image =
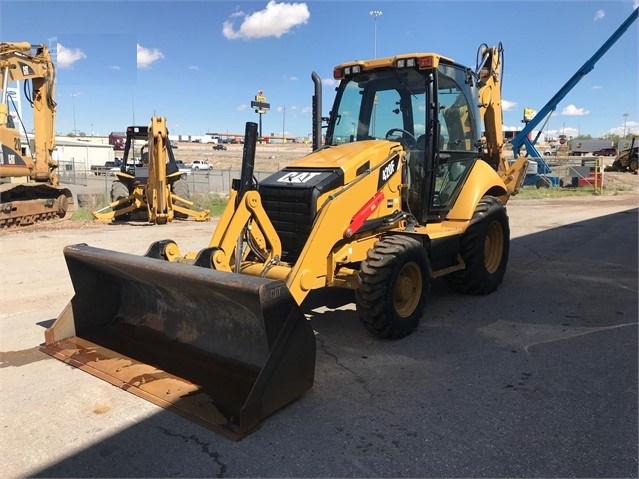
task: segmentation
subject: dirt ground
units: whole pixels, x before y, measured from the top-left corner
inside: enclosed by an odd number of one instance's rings
[[[206,159],[215,169],[228,170],[237,170],[241,168],[243,145],[227,144],[227,150],[213,150],[211,145],[195,143],[179,142],[178,149],[174,149],[175,158],[188,163],[198,159]],[[305,144],[289,143],[287,144],[262,144],[256,146],[255,165],[256,171],[276,171],[293,161],[304,156],[312,151],[311,144]]]

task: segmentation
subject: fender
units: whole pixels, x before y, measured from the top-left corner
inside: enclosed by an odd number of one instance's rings
[[[479,160],[475,162],[469,175],[453,207],[447,215],[447,220],[458,221],[469,221],[472,217],[477,205],[482,197],[488,193],[493,196],[498,197],[504,202],[502,198],[507,196],[507,192],[504,187],[504,183],[496,171],[484,161]]]

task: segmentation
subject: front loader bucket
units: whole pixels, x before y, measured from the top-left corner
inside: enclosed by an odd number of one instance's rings
[[[313,330],[283,282],[217,271],[201,267],[105,250],[81,244],[65,247],[64,254],[76,294],[45,335],[44,352],[150,401],[187,417],[233,440],[239,440],[259,427],[261,420],[305,393],[313,385],[315,362],[315,342]]]

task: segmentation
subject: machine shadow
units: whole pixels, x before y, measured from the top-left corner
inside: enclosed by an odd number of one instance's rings
[[[372,337],[360,325],[353,307],[353,291],[322,290],[309,295],[301,307],[315,330],[318,343],[316,386],[298,400],[267,418],[257,431],[239,442],[232,442],[178,416],[163,410],[88,447],[32,473],[29,477],[122,477],[215,476],[219,477],[256,476],[268,477],[268,463],[275,475],[283,473],[271,464],[284,450],[294,455],[314,446],[315,437],[309,430],[327,431],[342,427],[356,436],[361,426],[360,405],[352,400],[344,388],[357,388],[357,383],[338,380],[335,367],[354,372],[364,378],[377,372],[362,365],[362,358],[398,355],[409,360],[408,366],[419,360],[427,360],[431,367],[438,367],[445,361],[451,361],[449,338],[451,332],[466,335],[466,341],[485,353],[476,374],[508,368],[516,346],[486,339],[479,330],[498,321],[523,322],[517,314],[495,315],[495,302],[503,309],[529,306],[512,305],[510,297],[515,291],[533,287],[530,305],[542,298],[553,298],[564,285],[559,279],[548,279],[559,271],[569,272],[570,287],[587,291],[592,288],[592,271],[597,270],[597,283],[613,285],[625,281],[634,295],[624,292],[614,309],[618,312],[601,320],[612,327],[637,320],[638,209],[633,209],[511,239],[509,269],[502,288],[491,295],[483,297],[466,296],[450,291],[443,281],[435,281],[424,319],[416,332],[400,341],[382,341]],[[566,408],[566,415],[572,410],[559,384],[545,384],[545,408]],[[413,437],[414,445],[404,453],[412,459],[420,454],[420,435],[444,434],[449,424],[440,420]],[[411,389],[425,388],[435,395],[444,395],[446,391],[435,386],[426,372],[423,378],[402,384],[402,394],[412,394]],[[474,423],[464,425],[470,430],[480,425],[482,417],[492,417],[496,405],[474,399]],[[501,443],[507,457],[519,457],[521,444],[500,442],[500,432],[484,432],[483,441]],[[537,320],[545,325],[565,325],[571,318],[548,309]],[[527,413],[518,406],[520,396],[502,396],[498,399],[524,421]],[[403,404],[403,416],[408,423],[424,413],[418,404]],[[610,247],[616,245],[604,264],[597,263],[596,252]],[[628,278],[620,278],[618,269],[610,265],[631,266]],[[540,356],[530,355],[525,357],[529,368],[544,360]],[[552,443],[550,439],[536,448],[552,456]],[[443,462],[453,461],[453,451],[440,451]],[[493,469],[483,469],[485,475],[501,475],[496,463]],[[636,377],[634,384],[619,385],[621,391],[636,390]],[[325,461],[326,456],[309,460],[309,472],[316,461]],[[592,421],[590,417],[575,416],[569,421]],[[425,474],[441,475],[444,471],[423,469]],[[434,326],[428,319],[429,314],[441,319]],[[551,472],[539,468],[533,475],[544,475]],[[636,431],[637,419],[629,418]],[[635,340],[634,365],[638,361]],[[475,323],[468,318],[473,314],[478,318]],[[380,394],[397,394],[383,389]],[[336,451],[342,447],[337,441],[334,446]]]

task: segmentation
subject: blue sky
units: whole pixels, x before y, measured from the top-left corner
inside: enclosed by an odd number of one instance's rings
[[[523,108],[540,109],[632,12],[639,0],[609,1],[342,1],[272,2],[202,0],[198,1],[33,1],[0,0],[0,41],[24,41],[49,44],[57,52],[56,131],[64,135],[74,130],[101,135],[124,130],[128,124],[147,124],[152,115],[166,116],[171,135],[202,135],[207,132],[243,132],[246,121],[259,121],[250,104],[259,89],[263,91],[272,109],[262,117],[264,134],[306,136],[311,132],[310,109],[313,90],[310,74],[315,70],[324,81],[324,115],[328,113],[333,96],[332,68],[340,62],[421,51],[438,53],[474,68],[478,45],[503,43],[505,54],[503,89],[505,129],[520,128]],[[600,136],[629,130],[639,133],[638,70],[638,43],[639,21],[635,23],[559,105],[543,132]],[[31,125],[29,106],[23,103],[24,123]],[[382,11],[382,16],[371,16],[372,9]]]

